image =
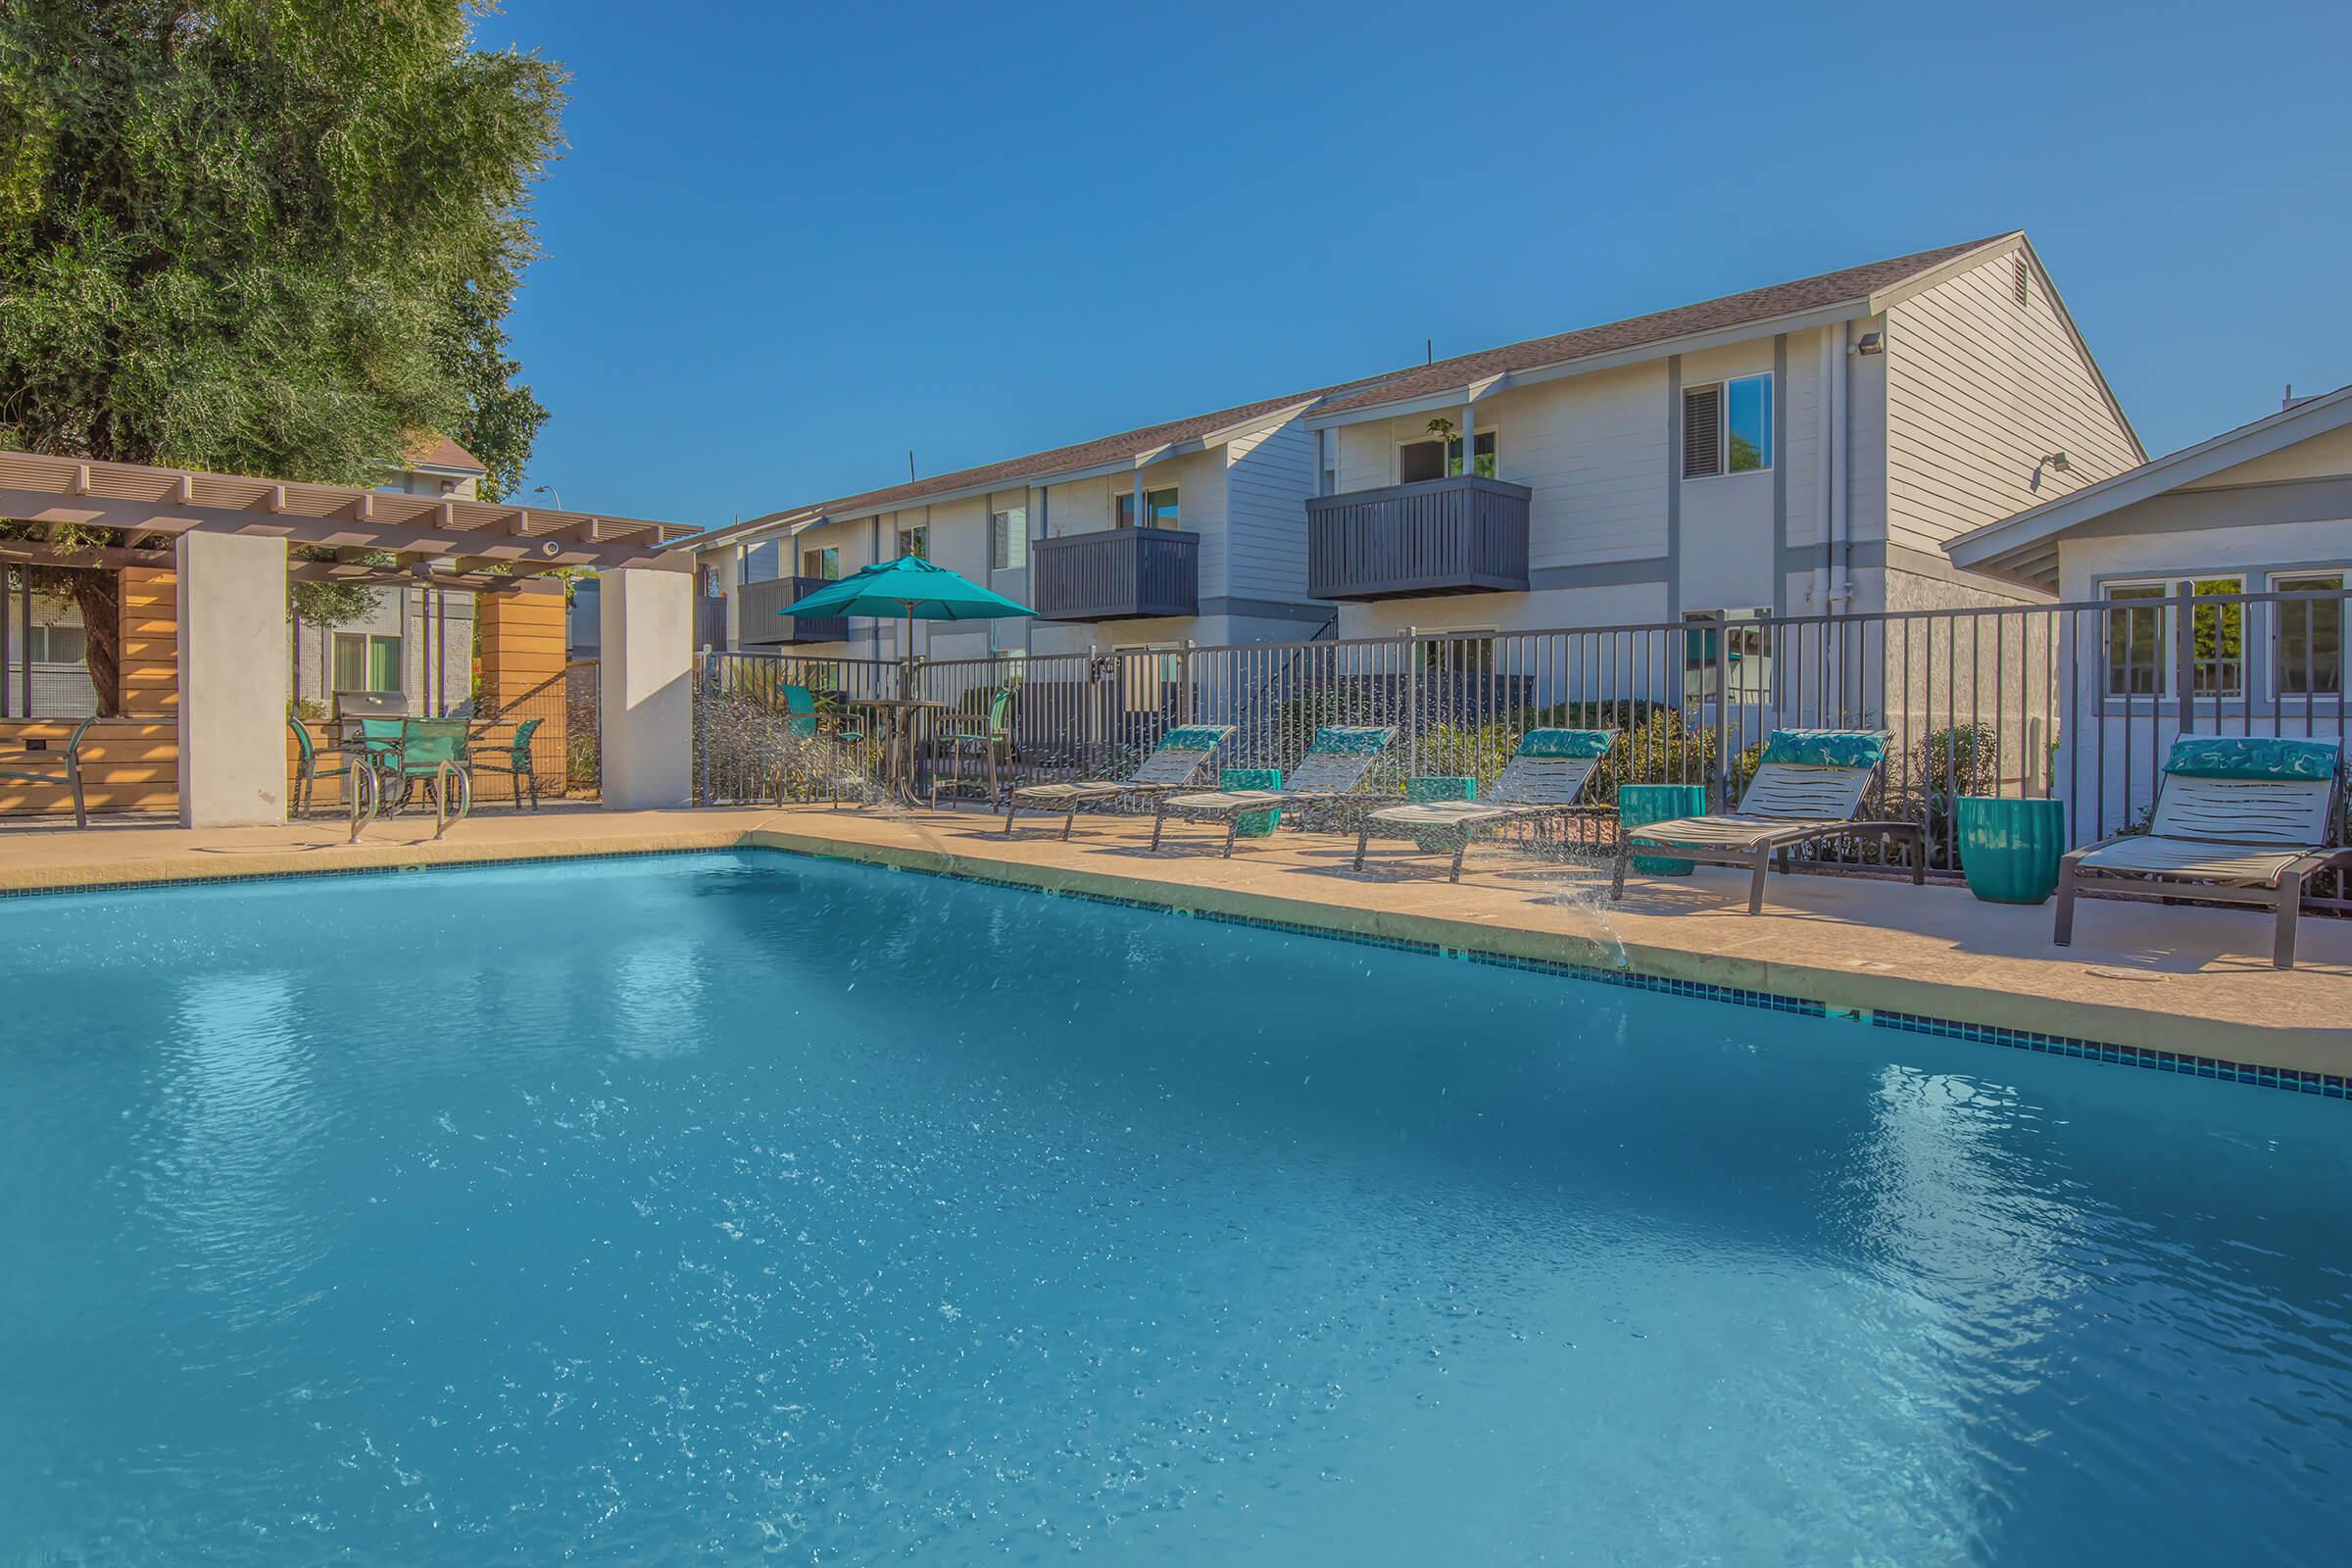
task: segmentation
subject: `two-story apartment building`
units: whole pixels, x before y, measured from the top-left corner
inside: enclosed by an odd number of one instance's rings
[[[933,660],[988,657],[992,653],[1048,654],[1302,639],[1329,625],[1336,611],[1305,592],[1305,504],[1315,488],[1314,444],[1302,417],[1338,389],[1324,388],[1242,405],[1074,445],[767,514],[678,543],[694,551],[709,590],[729,599],[728,641],[737,648],[895,659],[904,628],[892,621],[798,621],[775,612],[821,582],[905,554],[919,554],[1038,610],[1037,621],[917,624],[916,651]]]
[[[2142,462],[2139,444],[2025,235],[2011,233],[1432,364],[1326,400],[1301,420],[1318,441],[1318,497],[1308,504],[1308,594],[1340,604],[1342,636],[1667,622],[1711,611],[1750,616],[1848,613],[2019,600],[2016,587],[1955,570],[1939,549],[1957,534]]]
[[[2140,463],[2145,455],[2030,242],[2017,231],[1234,408],[1031,456],[773,514],[682,542],[731,604],[735,645],[893,657],[900,630],[885,622],[793,624],[773,612],[816,580],[913,549],[1039,609],[1040,622],[917,628],[917,643],[935,660],[1014,648],[1033,653],[1342,637],[1672,623],[1697,615],[1798,616],[2029,601],[2030,589],[1956,569],[1940,551],[1945,540]]]

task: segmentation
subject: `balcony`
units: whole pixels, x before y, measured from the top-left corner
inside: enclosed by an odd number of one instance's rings
[[[1456,476],[1308,499],[1308,594],[1317,599],[1350,601],[1499,591],[1526,591],[1529,587],[1529,488],[1476,475]]]
[[[1199,534],[1185,531],[1151,528],[1124,528],[1035,540],[1031,544],[1031,605],[1044,619],[1093,621],[1160,616],[1189,616],[1199,613]]]
[[[744,648],[848,641],[850,633],[847,617],[807,618],[778,615],[780,610],[827,585],[827,579],[796,576],[745,583],[738,587],[740,639]]]

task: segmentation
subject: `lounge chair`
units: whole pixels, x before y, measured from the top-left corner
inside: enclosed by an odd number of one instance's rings
[[[83,718],[76,726],[61,754],[22,747],[15,755],[0,757],[0,779],[66,786],[71,790],[77,828],[86,828],[87,823],[81,752],[86,735],[97,719],[93,716]],[[59,768],[35,767],[31,760],[37,759],[59,759],[63,764]]]
[[[1132,796],[1155,796],[1187,788],[1234,727],[1227,725],[1175,726],[1164,732],[1152,752],[1127,779],[1037,784],[1015,788],[1008,797],[1004,830],[1010,835],[1017,810],[1026,808],[1038,811],[1063,810],[1066,816],[1061,838],[1070,838],[1079,806]]]
[[[1223,856],[1230,858],[1241,818],[1250,812],[1335,801],[1351,793],[1396,735],[1393,726],[1321,726],[1301,762],[1279,790],[1239,790],[1164,796],[1157,802],[1152,849],[1157,851],[1168,816],[1226,823]]]
[[[1914,884],[1924,883],[1925,861],[1922,827],[1918,822],[1855,819],[1864,796],[1885,760],[1886,737],[1882,732],[1851,730],[1774,730],[1752,778],[1735,812],[1657,821],[1621,833],[1613,870],[1611,900],[1622,899],[1628,863],[1637,853],[1664,854],[1680,859],[1750,868],[1749,913],[1761,912],[1766,876],[1773,858],[1819,839],[1853,836],[1907,843]]]
[[[2300,902],[2309,879],[2327,870],[2352,868],[2352,848],[2328,847],[2340,809],[2343,775],[2340,742],[2316,739],[2188,736],[2175,741],[2160,777],[2153,815],[2147,833],[2116,836],[2072,852],[2061,859],[2053,938],[2055,945],[2070,945],[2078,891],[2087,886],[2113,898],[2147,900],[2180,898],[2258,906],[2275,910],[2274,966],[2293,968]]]
[[[1429,847],[1429,836],[1456,835],[1449,881],[1458,882],[1467,849],[1480,828],[1502,824],[1545,821],[1582,808],[1577,804],[1591,774],[1612,747],[1615,731],[1543,728],[1527,731],[1514,755],[1486,795],[1478,800],[1419,803],[1386,808],[1369,813],[1360,824],[1353,869],[1363,870],[1368,841],[1373,834],[1422,838],[1420,853],[1441,853]]]

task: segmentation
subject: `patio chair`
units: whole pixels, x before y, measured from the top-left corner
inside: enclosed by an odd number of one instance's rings
[[[533,738],[544,720],[534,716],[518,724],[505,748],[485,748],[482,756],[468,755],[466,765],[476,774],[496,774],[510,777],[514,807],[522,809],[526,788],[531,811],[538,810],[539,799],[532,750]]]
[[[87,823],[81,752],[86,735],[97,719],[94,715],[82,719],[74,730],[63,752],[53,753],[24,748],[11,755],[0,758],[0,779],[32,783],[64,785],[72,791],[76,828],[86,828]],[[63,767],[33,767],[29,759],[61,759]]]
[[[864,740],[863,731],[837,725],[827,732],[812,691],[805,685],[787,685],[781,691],[788,715],[787,734],[796,741],[814,744],[821,738],[829,744],[818,749],[829,798],[838,806],[845,784],[854,787],[862,781],[847,770],[849,751]],[[779,767],[776,782],[778,803],[784,802],[786,783],[796,755]]]
[[[1368,841],[1374,835],[1420,838],[1421,846],[1414,853],[1443,853],[1430,847],[1430,837],[1455,836],[1449,882],[1459,881],[1467,849],[1480,828],[1511,823],[1549,823],[1573,811],[1596,809],[1577,804],[1589,778],[1614,743],[1615,731],[1541,728],[1528,731],[1490,791],[1482,799],[1407,804],[1371,811],[1360,824],[1353,870],[1363,870]]]
[[[1226,829],[1222,856],[1231,857],[1241,818],[1250,812],[1337,801],[1350,794],[1393,740],[1396,731],[1390,726],[1321,726],[1301,762],[1279,790],[1239,790],[1161,796],[1156,804],[1152,850],[1159,850],[1166,820],[1172,815],[1189,820],[1224,821]]]
[[[347,789],[355,768],[354,753],[339,751],[322,755],[304,721],[290,716],[287,721],[297,743],[297,757],[292,805],[294,817],[306,816],[315,805],[316,783],[321,779],[341,780]]]
[[[2352,848],[2329,847],[2342,804],[2343,772],[2340,742],[2316,739],[2188,736],[2175,741],[2159,779],[2157,800],[2147,833],[2114,836],[2065,855],[2060,865],[2053,942],[2071,944],[2077,894],[2087,887],[2114,899],[2160,900],[2182,898],[2274,909],[2274,967],[2293,968],[2300,906],[2308,881],[2324,871],[2352,869]]]
[[[377,774],[384,812],[396,813],[405,808],[417,781],[436,786],[443,762],[451,763],[462,773],[467,770],[466,721],[462,719],[399,718],[360,718],[359,722],[365,755],[361,764],[372,767]],[[464,783],[470,798],[470,776]]]
[[[1014,701],[1014,688],[1005,685],[995,690],[987,706],[985,720],[975,723],[977,715],[958,713],[955,721],[956,726],[937,736],[937,743],[954,764],[956,793],[960,795],[964,780],[963,763],[967,753],[977,751],[984,762],[990,807],[999,799],[999,759],[1002,754],[1008,765],[1012,760],[1012,736],[1010,714]],[[936,770],[932,778],[933,807],[937,805],[938,777]]]
[[[1079,806],[1133,796],[1155,796],[1187,788],[1234,728],[1229,725],[1189,725],[1169,728],[1130,777],[1123,779],[1036,784],[1013,789],[1007,800],[1004,832],[1011,834],[1016,813],[1025,807],[1037,811],[1064,810],[1063,840],[1070,838]]]
[[[1773,860],[1805,844],[1826,838],[1857,836],[1908,844],[1914,885],[1925,883],[1924,832],[1918,822],[1856,819],[1863,798],[1885,760],[1886,736],[1882,732],[1853,730],[1774,730],[1766,745],[1755,775],[1733,813],[1662,820],[1621,833],[1613,870],[1611,900],[1622,899],[1628,863],[1636,853],[1666,854],[1677,859],[1745,867],[1751,870],[1748,913],[1760,913],[1767,872]]]

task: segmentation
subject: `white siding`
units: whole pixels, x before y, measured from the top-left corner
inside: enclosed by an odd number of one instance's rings
[[[2013,299],[2015,252],[2010,251],[1889,309],[1886,357],[1888,534],[1891,543],[1933,553],[1943,541],[2135,466],[2140,458],[2076,344],[2039,270],[2029,266],[2028,304]],[[2058,450],[2068,454],[2072,467],[2065,474],[2042,468],[2035,486],[2037,460]]]
[[[1226,540],[1223,574],[1212,579],[1203,562],[1202,595],[1305,602],[1305,501],[1315,493],[1315,437],[1296,418],[1272,428],[1236,439],[1226,447]]]

